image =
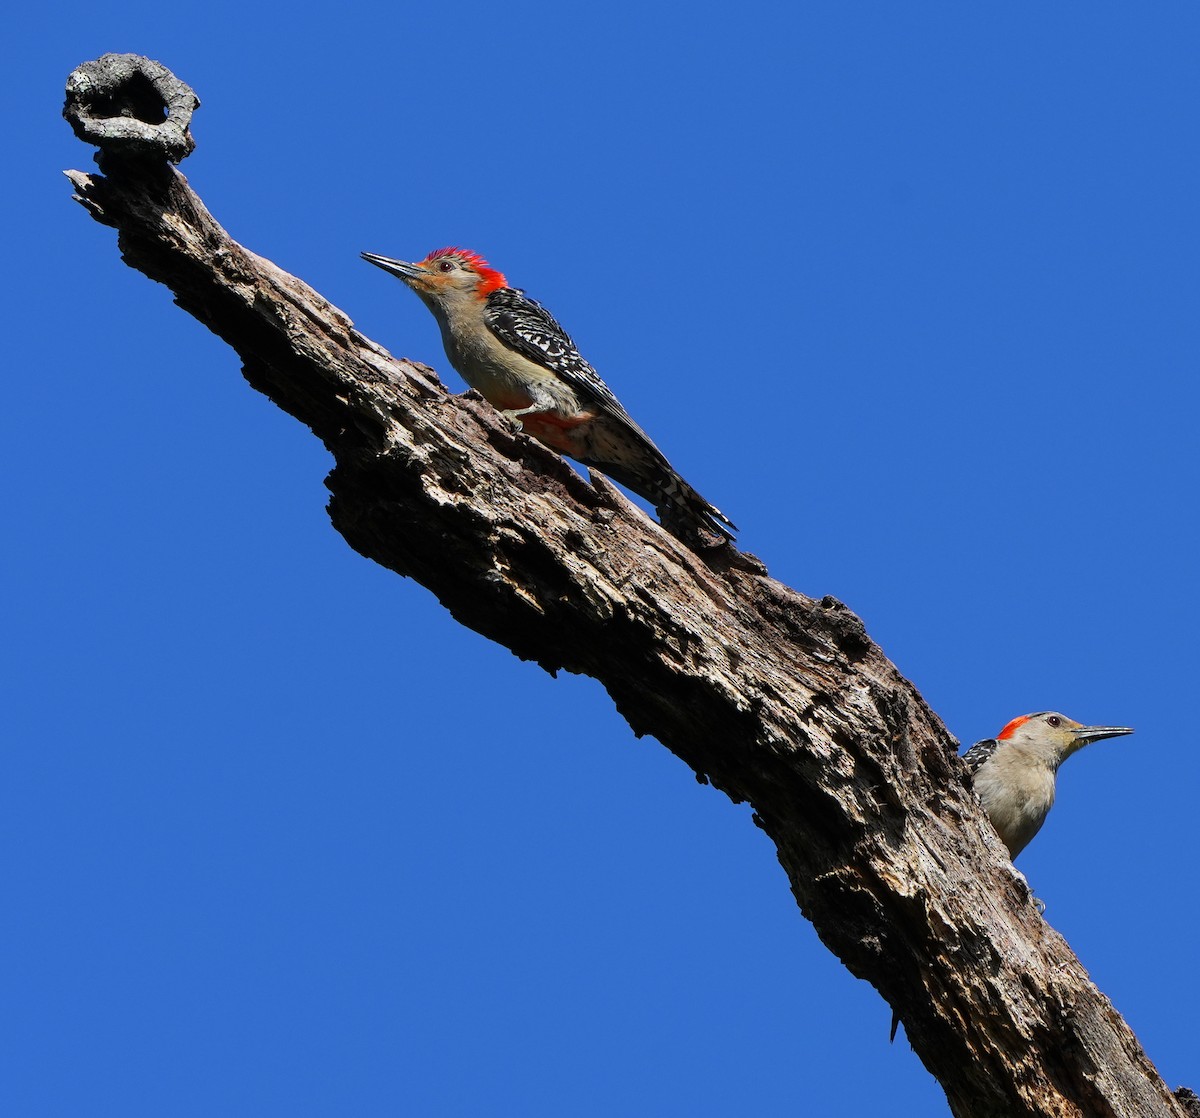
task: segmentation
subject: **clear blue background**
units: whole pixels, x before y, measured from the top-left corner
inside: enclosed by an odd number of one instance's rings
[[[1171,1083],[1200,1087],[1197,1029],[1197,484],[1200,12],[1195,5],[876,3],[683,5],[620,1],[586,9],[558,4],[232,5],[27,6],[7,18],[6,325],[3,774],[0,810],[0,1110],[10,1115],[857,1115],[883,1097],[896,1115],[944,1114],[944,1096],[902,1040],[887,1046],[888,1007],[826,952],[795,907],[770,845],[749,819],[652,740],[636,741],[593,680],[550,677],[455,624],[427,593],[351,553],[323,513],[329,456],[311,434],[244,385],[234,354],[119,260],[113,235],[72,203],[62,168],[93,166],[58,114],[70,69],[111,49],[157,57],[198,90],[197,151],[182,170],[234,238],[307,280],[387,347],[448,372],[433,322],[412,294],[357,258],[362,248],[411,259],[445,243],[473,247],[550,307],[682,473],[742,525],[742,543],[800,591],[843,598],[964,743],[996,733],[1011,716],[1045,708],[1138,730],[1068,763],[1051,823],[1019,862],[1061,930]]]

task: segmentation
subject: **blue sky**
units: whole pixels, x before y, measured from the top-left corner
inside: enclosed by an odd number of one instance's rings
[[[69,70],[110,49],[154,56],[198,90],[197,149],[182,170],[233,237],[311,283],[390,350],[448,371],[432,319],[411,294],[357,258],[362,248],[412,260],[445,243],[475,248],[550,308],[683,474],[742,526],[741,541],[790,586],[843,599],[965,743],[997,732],[1012,715],[1049,708],[1138,732],[1091,748],[1063,769],[1055,814],[1019,863],[1063,933],[1172,1085],[1200,1083],[1196,1029],[1197,546],[1195,441],[1200,177],[1196,6],[877,4],[691,6],[616,2],[584,11],[560,5],[229,6],[41,7],[9,18],[18,48],[6,69],[10,404],[0,421],[8,464],[0,888],[0,1110],[19,1115],[731,1115],[770,1109],[847,1116],[881,1095],[902,1116],[945,1113],[944,1096],[902,1040],[887,1046],[888,1008],[826,952],[795,907],[770,845],[749,819],[652,740],[636,741],[593,680],[550,677],[455,624],[428,593],[351,553],[324,514],[329,456],[309,433],[247,387],[231,352],[119,259],[114,237],[71,202],[62,168],[93,166],[58,114]]]

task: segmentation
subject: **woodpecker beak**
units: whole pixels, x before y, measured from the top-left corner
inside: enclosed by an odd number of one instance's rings
[[[1103,727],[1099,726],[1091,727],[1084,726],[1073,730],[1073,737],[1082,745],[1109,738],[1131,734],[1135,730],[1127,727]]]
[[[415,264],[389,258],[368,252],[362,252],[360,257],[406,282],[420,277],[424,274],[424,270]]]

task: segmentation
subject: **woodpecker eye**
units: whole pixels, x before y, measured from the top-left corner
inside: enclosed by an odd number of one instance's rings
[[[454,269],[454,263],[450,260],[444,259],[438,263],[438,269],[440,272],[447,273]]]
[[[1057,715],[1052,715],[1047,720],[1048,725],[1052,727],[1059,727],[1061,724],[1061,720]]]

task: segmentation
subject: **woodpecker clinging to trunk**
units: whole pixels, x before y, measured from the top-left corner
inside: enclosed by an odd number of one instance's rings
[[[664,527],[691,546],[712,546],[732,539],[733,523],[689,485],[628,414],[547,309],[508,285],[505,277],[477,254],[456,247],[436,250],[416,264],[364,252],[363,258],[402,280],[421,297],[438,322],[447,356],[464,380],[521,429],[556,451],[603,472],[654,504]]]
[[[1057,770],[1065,759],[1092,742],[1135,732],[1129,727],[1085,726],[1056,712],[1040,712],[1015,718],[1006,725],[997,737],[976,742],[962,757],[972,774],[973,785],[994,828],[1014,859],[1028,844],[1041,828],[1055,800]],[[900,1018],[893,1010],[890,1039],[894,1041]]]
[[[977,742],[963,757],[972,774],[974,787],[991,822],[1014,859],[1039,831],[1055,800],[1057,770],[1065,759],[1091,742],[1132,733],[1128,727],[1085,726],[1056,712],[1041,712],[1015,718],[1007,724],[997,737]]]

